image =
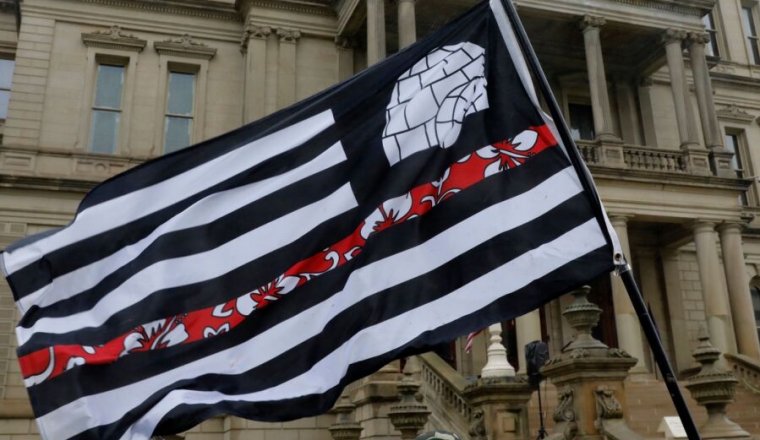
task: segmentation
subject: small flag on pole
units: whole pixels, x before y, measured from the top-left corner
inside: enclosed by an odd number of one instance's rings
[[[420,352],[494,322],[511,319],[612,269],[614,233],[608,229],[596,194],[586,191],[557,136],[550,120],[541,112],[501,2],[484,2],[433,35],[347,81],[276,114],[222,136],[147,163],[102,183],[84,198],[72,223],[65,228],[28,238],[6,249],[0,259],[22,317],[17,328],[19,362],[43,438],[149,439],[151,435],[180,432],[218,413],[277,422],[322,413],[331,407],[345,385],[402,356]]]

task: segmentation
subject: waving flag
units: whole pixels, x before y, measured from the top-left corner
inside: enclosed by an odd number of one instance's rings
[[[22,317],[17,328],[21,367],[41,433],[47,439],[137,439],[184,430],[215,414],[231,414],[258,420],[279,421],[320,414],[330,408],[346,384],[372,372],[393,359],[418,352],[494,322],[513,318],[613,268],[613,239],[595,194],[585,191],[578,174],[554,136],[552,123],[541,113],[500,2],[483,3],[428,38],[342,84],[269,117],[222,136],[147,163],[103,183],[86,196],[70,226],[19,242],[2,253],[2,262]]]

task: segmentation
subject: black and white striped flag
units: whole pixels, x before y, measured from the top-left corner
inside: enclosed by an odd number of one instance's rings
[[[147,439],[152,435],[182,431],[213,415],[225,413],[259,420],[278,421],[319,414],[329,409],[345,385],[398,357],[421,351],[497,321],[513,318],[613,268],[614,234],[608,230],[597,196],[585,190],[549,122],[540,110],[500,1],[485,2],[430,37],[344,83],[281,112],[220,137],[145,164],[101,184],[84,198],[72,223],[65,228],[29,238],[5,250],[1,261],[22,316],[17,328],[20,363],[40,430],[45,439]]]

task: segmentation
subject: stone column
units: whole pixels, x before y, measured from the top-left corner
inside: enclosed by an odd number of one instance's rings
[[[289,29],[277,29],[277,34],[279,38],[279,65],[278,96],[277,102],[280,109],[296,102],[296,44],[301,35],[300,31]]]
[[[739,353],[760,360],[760,345],[758,338],[750,291],[745,262],[741,237],[741,226],[737,223],[729,223],[718,226],[723,257],[734,328]]]
[[[516,325],[517,347],[519,363],[519,368],[518,372],[521,374],[527,374],[527,362],[525,356],[525,347],[528,343],[542,339],[541,328],[540,311],[536,309],[516,319]]]
[[[402,49],[416,42],[417,37],[416,30],[415,0],[398,0],[398,22],[399,44],[399,49]]]
[[[645,361],[645,354],[639,321],[624,285],[619,276],[611,275],[611,282],[614,310],[619,347],[638,360],[631,372],[636,373],[646,372]],[[631,255],[627,229],[627,217],[621,216],[611,216],[610,221],[617,234],[626,257],[630,258]]]
[[[693,226],[695,244],[705,307],[705,313],[709,331],[716,346],[723,353],[735,353],[735,347],[727,294],[721,279],[723,275],[720,270],[720,263],[716,243],[715,223],[707,221],[696,221]]]
[[[699,108],[700,119],[706,145],[710,151],[711,160],[716,174],[722,177],[735,177],[735,172],[731,164],[732,154],[723,147],[723,138],[715,109],[712,86],[705,54],[705,44],[709,43],[710,37],[708,33],[689,33],[687,43],[690,56],[692,69]]]
[[[699,145],[696,134],[696,126],[688,97],[688,85],[686,80],[682,49],[682,44],[687,35],[685,31],[672,29],[668,29],[664,36],[664,40],[674,102],[680,141],[682,149],[698,149]]]
[[[241,43],[241,50],[245,56],[245,96],[243,113],[244,117],[244,123],[248,123],[265,116],[266,86],[265,87],[266,73],[267,40],[271,32],[271,28],[249,24],[245,29]]]
[[[609,98],[600,37],[600,29],[605,23],[605,18],[586,15],[580,24],[583,31],[591,100],[595,131],[598,139],[605,141],[620,141],[619,137],[614,134],[611,108]]]
[[[384,0],[366,0],[367,8],[367,65],[371,66],[386,57],[386,50],[385,13]]]

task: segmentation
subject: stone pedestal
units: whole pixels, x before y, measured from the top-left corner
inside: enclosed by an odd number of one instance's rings
[[[700,372],[689,380],[686,386],[698,404],[705,407],[708,413],[708,421],[699,429],[702,439],[748,439],[753,438],[738,425],[730,420],[726,414],[726,406],[734,400],[735,388],[738,381],[731,372],[724,369],[717,363],[721,353],[710,342],[710,338],[704,327],[699,337],[700,343],[692,356],[702,365]]]
[[[354,421],[354,413],[356,406],[351,403],[348,395],[343,395],[335,406],[332,411],[337,415],[336,420],[329,428],[330,434],[334,440],[359,440],[363,427]]]
[[[465,395],[474,409],[473,421],[470,434],[472,440],[527,440],[532,438],[528,422],[528,403],[534,390],[527,381],[527,376],[516,376],[514,377],[500,377],[482,378],[465,390]]]
[[[621,350],[608,347],[591,336],[591,329],[597,325],[601,309],[588,301],[586,297],[590,289],[585,287],[572,292],[576,299],[563,312],[564,317],[577,333],[574,339],[559,356],[550,360],[542,370],[542,374],[554,383],[558,390],[559,401],[554,414],[555,428],[550,439],[577,439],[594,440],[606,437],[634,440],[641,438],[626,425],[624,418],[626,410],[623,382],[631,368],[636,365],[637,360]]]

